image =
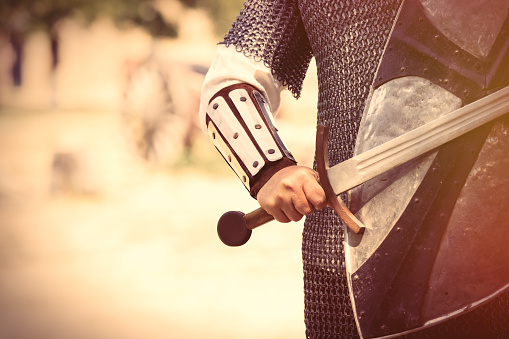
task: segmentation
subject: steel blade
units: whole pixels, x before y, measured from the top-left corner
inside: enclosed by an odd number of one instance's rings
[[[434,149],[468,132],[509,112],[509,86],[423,125],[415,129],[365,152],[332,167],[326,171],[336,196],[414,158]]]

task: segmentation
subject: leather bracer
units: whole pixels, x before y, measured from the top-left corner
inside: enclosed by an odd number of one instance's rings
[[[209,103],[206,112],[206,123],[208,134],[215,146],[249,191],[254,198],[263,184],[277,171],[288,166],[295,165],[295,160],[278,135],[269,105],[260,92],[248,84],[236,84],[227,87],[216,93]]]

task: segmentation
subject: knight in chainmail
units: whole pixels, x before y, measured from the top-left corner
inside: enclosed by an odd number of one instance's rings
[[[248,0],[218,49],[218,53],[205,82],[202,98],[202,124],[218,149],[254,198],[274,173],[295,164],[293,158],[277,135],[277,131],[267,117],[262,119],[273,133],[269,145],[254,147],[260,154],[260,160],[249,158],[237,144],[244,137],[235,131],[229,139],[228,133],[235,130],[234,123],[226,123],[219,112],[225,105],[232,114],[232,119],[242,120],[239,126],[247,131],[245,140],[254,144],[262,144],[254,131],[263,130],[253,117],[257,127],[250,133],[247,114],[238,106],[249,100],[263,118],[263,110],[275,112],[279,105],[279,90],[288,89],[297,99],[300,95],[303,81],[311,58],[316,60],[319,90],[317,122],[330,127],[329,158],[331,167],[353,156],[362,117],[379,64],[403,0]],[[350,297],[345,270],[344,226],[333,210],[327,207],[306,215],[303,235],[302,252],[304,277],[306,338],[354,338],[359,336]],[[466,315],[413,334],[417,337],[464,337],[465,333],[473,334],[477,328],[489,328],[492,334],[508,334],[509,300],[506,293],[484,306]],[[279,157],[269,158],[275,152]],[[261,93],[262,100],[256,100]],[[237,91],[239,102],[235,100]]]

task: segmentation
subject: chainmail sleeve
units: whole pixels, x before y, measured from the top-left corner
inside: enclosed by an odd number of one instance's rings
[[[275,78],[296,97],[300,96],[303,81],[312,57],[311,49],[298,8],[297,0],[248,0],[244,5],[244,7],[221,43],[227,46],[233,45],[240,52],[249,57],[253,57],[255,61],[261,61],[270,68]]]

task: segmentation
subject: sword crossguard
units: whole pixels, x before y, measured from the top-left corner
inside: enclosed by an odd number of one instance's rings
[[[365,227],[362,223],[348,208],[341,198],[336,195],[331,185],[327,172],[329,168],[328,148],[329,126],[319,125],[317,126],[316,143],[316,156],[317,170],[319,174],[320,183],[325,192],[328,201],[338,215],[352,231],[359,234],[364,232]]]

